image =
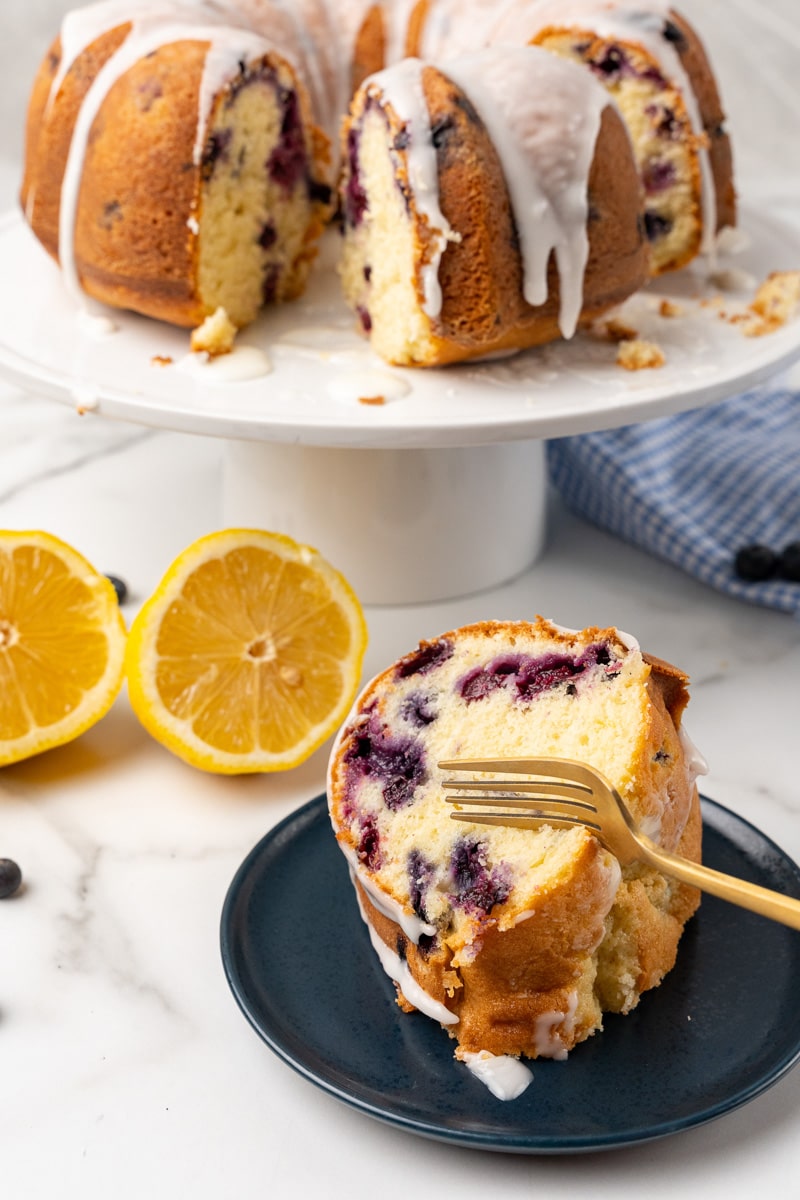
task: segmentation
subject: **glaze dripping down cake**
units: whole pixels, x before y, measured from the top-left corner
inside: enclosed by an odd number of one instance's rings
[[[431,365],[502,353],[567,337],[631,295],[648,277],[648,257],[641,224],[638,175],[626,129],[602,86],[590,74],[535,47],[496,47],[434,67],[414,58],[371,77],[355,97],[343,137],[343,249],[341,268],[344,294],[381,357],[400,365]]]
[[[564,336],[638,287],[647,274],[680,266],[712,242],[718,227],[735,222],[730,150],[713,74],[694,31],[661,0],[412,0],[104,0],[68,13],[34,80],[28,113],[21,203],[32,232],[59,263],[70,292],[192,328],[222,307],[236,328],[249,324],[264,306],[301,295],[323,230],[339,212],[345,225],[344,284],[359,327],[389,361],[433,365],[514,350]],[[549,126],[551,149],[565,131],[581,165],[559,195],[532,129],[541,120]],[[546,59],[570,58],[586,84],[562,85]],[[389,220],[401,250],[384,262],[381,228]],[[533,183],[541,218],[537,232],[524,200]],[[398,333],[383,317],[403,293]],[[382,277],[391,265],[402,274],[386,288]]]
[[[601,1028],[604,1012],[627,1013],[673,967],[683,927],[699,903],[699,893],[640,864],[624,868],[584,828],[527,830],[454,822],[443,794],[440,761],[469,757],[546,755],[585,761],[612,781],[643,830],[663,847],[700,861],[701,821],[695,777],[704,767],[680,726],[687,698],[686,677],[678,670],[641,652],[637,642],[613,628],[567,631],[539,617],[533,622],[483,622],[449,632],[400,659],[367,685],[336,740],[330,759],[328,792],[332,826],[350,866],[359,905],[383,965],[396,981],[400,1008],[419,1009],[439,1021],[458,1042],[457,1055],[560,1057]]]

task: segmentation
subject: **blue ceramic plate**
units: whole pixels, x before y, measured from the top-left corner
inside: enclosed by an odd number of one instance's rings
[[[676,968],[628,1017],[607,1016],[604,1031],[578,1047],[564,1063],[541,1059],[533,1064],[534,1080],[518,1100],[500,1102],[453,1057],[454,1043],[437,1023],[418,1013],[403,1015],[394,1002],[394,987],[378,963],[356,905],[345,862],[332,833],[323,795],[293,813],[264,837],[243,862],[230,887],[222,913],[221,942],[224,967],[235,998],[252,1026],[275,1052],[310,1081],[368,1115],[423,1136],[472,1147],[520,1153],[572,1153],[635,1144],[696,1126],[725,1114],[759,1095],[794,1065],[800,1055],[800,933],[708,896],[684,933]],[[800,898],[800,869],[755,827],[708,799],[703,799],[705,862],[723,871]]]

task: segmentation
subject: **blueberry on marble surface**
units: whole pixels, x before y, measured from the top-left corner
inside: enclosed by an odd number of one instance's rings
[[[12,896],[19,890],[22,880],[22,873],[17,863],[11,859],[5,858],[0,858],[0,899],[4,899]]]
[[[120,605],[124,604],[128,597],[128,588],[126,583],[121,578],[111,574],[107,574],[106,577],[112,585],[116,594],[117,600]]]

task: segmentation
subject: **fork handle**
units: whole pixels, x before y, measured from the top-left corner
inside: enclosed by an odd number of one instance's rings
[[[796,929],[800,929],[800,901],[777,892],[715,870],[672,854],[655,845],[649,838],[640,834],[636,837],[645,851],[650,864],[681,881],[725,900]]]

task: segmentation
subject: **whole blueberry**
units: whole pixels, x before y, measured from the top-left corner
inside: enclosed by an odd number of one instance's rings
[[[106,577],[112,585],[116,594],[118,603],[121,605],[126,602],[128,595],[128,587],[123,579],[107,573]]]
[[[778,566],[778,572],[781,578],[794,582],[800,582],[800,542],[793,542],[786,546],[781,553]]]
[[[740,548],[736,555],[734,564],[735,572],[740,578],[749,582],[759,582],[769,579],[775,574],[778,567],[778,557],[772,549],[760,544],[751,544]]]
[[[22,881],[22,873],[17,863],[10,859],[6,858],[0,858],[0,899],[4,899],[13,895],[18,891]]]

